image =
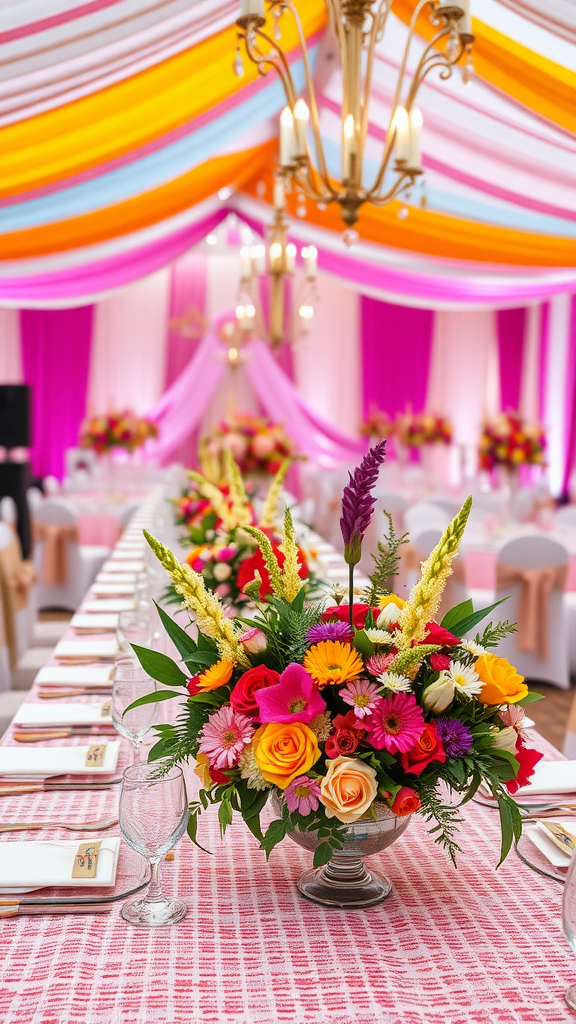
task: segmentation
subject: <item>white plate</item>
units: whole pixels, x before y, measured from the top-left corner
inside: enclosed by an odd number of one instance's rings
[[[66,640],[60,641],[55,650],[54,655],[55,659],[60,660],[80,658],[89,658],[110,660],[115,658],[119,651],[116,640],[94,640],[87,638],[84,640]]]
[[[94,583],[89,592],[96,597],[129,596],[134,594],[135,588],[134,583],[114,583],[106,584]]]
[[[120,846],[120,837],[108,837],[103,840],[98,856],[95,878],[72,878],[75,856],[81,843],[89,841],[98,842],[98,837],[91,837],[90,840],[30,841],[3,842],[0,846],[0,893],[23,893],[46,887],[92,888],[113,886],[115,882]]]
[[[94,736],[95,743],[106,743],[103,767],[86,767],[86,757],[90,745],[59,747],[45,747],[25,745],[24,747],[0,746],[0,775],[6,777],[28,777],[45,778],[56,775],[111,775],[116,770],[120,745],[119,741]]]
[[[141,558],[135,559],[130,559],[121,552],[119,557],[113,558],[104,564],[103,571],[108,574],[139,573],[145,571],[145,563]]]

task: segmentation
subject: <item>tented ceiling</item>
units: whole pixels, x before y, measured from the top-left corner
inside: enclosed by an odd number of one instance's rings
[[[44,0],[4,0],[0,100],[1,296],[4,302],[58,304],[99,292],[102,267],[119,266],[114,287],[152,271],[183,252],[230,207],[266,222],[277,153],[277,118],[285,98],[276,74],[261,78],[247,59],[241,79],[233,73],[238,3],[215,0],[51,0],[49,15]],[[441,278],[503,274],[563,281],[567,288],[576,288],[576,213],[576,6],[569,0],[472,0],[475,77],[465,86],[458,69],[447,83],[431,75],[417,98],[424,115],[423,162],[426,173],[426,206],[419,187],[405,210],[396,202],[382,209],[364,206],[358,227],[372,262],[395,263]],[[328,165],[337,175],[339,166],[340,73],[330,55],[324,0],[296,0],[321,86],[321,115]],[[400,55],[414,0],[393,0],[395,16],[377,55],[366,171],[377,165]],[[343,225],[334,206],[322,212],[308,201],[304,219],[294,218],[295,231],[320,232],[329,247],[338,249]],[[302,64],[292,21],[287,14],[282,18],[282,44],[300,88],[303,84]],[[408,66],[413,68],[430,25],[424,17]]]

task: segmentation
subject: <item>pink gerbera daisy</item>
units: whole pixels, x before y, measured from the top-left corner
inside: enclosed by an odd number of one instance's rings
[[[367,733],[367,738],[375,749],[385,749],[391,753],[408,751],[414,746],[424,731],[425,726],[422,708],[416,702],[414,695],[398,692],[382,699],[363,723]]]
[[[368,715],[372,715],[373,711],[382,698],[378,696],[378,687],[373,683],[365,679],[354,680],[349,682],[346,687],[340,690],[340,696],[344,702],[352,706],[355,714],[357,718],[361,719]]]
[[[237,712],[231,706],[225,706],[210,716],[203,729],[198,750],[206,755],[211,766],[217,769],[227,769],[235,767],[245,747],[250,743],[254,729],[253,723],[245,716]]]
[[[284,791],[284,798],[290,813],[296,812],[303,816],[307,815],[312,811],[318,810],[319,800],[321,793],[319,785],[317,781],[306,776],[298,776]]]
[[[366,662],[366,668],[369,673],[374,676],[379,676],[386,671],[395,659],[397,655],[395,652],[391,652],[384,654],[374,654],[369,657]]]

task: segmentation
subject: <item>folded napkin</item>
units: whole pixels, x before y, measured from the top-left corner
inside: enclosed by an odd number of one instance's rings
[[[3,842],[0,847],[0,891],[19,889],[23,892],[45,887],[91,888],[114,885],[120,848],[120,837],[108,837],[103,839],[98,853],[96,874],[94,878],[72,878],[76,853],[83,840],[56,840]],[[99,842],[97,835],[88,841]]]
[[[106,612],[111,612],[118,613],[125,611],[134,610],[137,604],[133,598],[100,598],[94,601],[89,600],[84,602],[82,606],[82,613],[91,614],[98,614]]]
[[[134,583],[118,583],[102,584],[98,583],[91,586],[90,593],[97,597],[132,595],[134,594]]]
[[[95,667],[78,665],[74,666],[57,665],[43,667],[37,675],[35,681],[39,685],[73,686],[92,687],[111,686],[114,668],[110,666]]]
[[[25,702],[18,710],[14,718],[14,724],[29,726],[61,726],[94,725],[112,721],[109,716],[102,717],[102,709],[105,703],[109,706],[110,698],[106,702],[99,701],[86,704],[70,704],[46,702],[36,703]]]
[[[115,631],[118,623],[118,613],[92,614],[88,614],[76,613],[73,617],[70,624],[72,628],[78,632],[98,632]]]
[[[98,575],[95,582],[98,584],[134,584],[136,581],[136,573],[132,572],[112,573],[105,572],[101,571]]]
[[[60,775],[110,775],[116,770],[120,745],[119,740],[106,741],[106,750],[102,767],[86,767],[86,757],[90,744],[79,746],[57,747],[45,747],[25,745],[24,747],[0,746],[0,776],[13,776],[24,777],[28,776],[45,777]],[[94,743],[103,741],[95,739]]]
[[[523,797],[541,796],[576,793],[576,761],[541,761],[535,767],[530,783],[517,792],[516,799],[521,803]]]
[[[536,823],[524,825],[523,834],[546,858],[553,866],[560,869],[569,867],[572,855],[569,848],[565,852],[547,837],[544,830]],[[557,820],[561,825],[574,835],[576,832],[575,819]]]
[[[103,571],[108,574],[139,573],[145,571],[145,563],[141,558],[133,559],[128,559],[126,555],[122,558],[113,558],[105,563],[103,567]]]
[[[107,660],[114,659],[118,653],[118,646],[115,640],[95,640],[87,639],[85,640],[64,640],[60,641],[55,650],[54,657],[58,660],[62,661],[68,659],[103,659]]]

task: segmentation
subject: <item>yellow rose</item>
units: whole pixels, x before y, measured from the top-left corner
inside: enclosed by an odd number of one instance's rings
[[[398,609],[402,609],[407,602],[393,593],[379,598],[379,607],[383,608],[390,604],[394,604]]]
[[[480,679],[484,684],[481,693],[477,696],[480,702],[490,705],[513,704],[523,699],[529,693],[523,677],[517,671],[505,658],[500,658],[491,654],[485,654],[478,658],[475,664],[475,669]]]
[[[305,774],[321,756],[315,733],[305,724],[299,722],[285,723],[271,723],[260,727],[254,735],[252,742],[256,761],[264,778],[283,790],[299,775]]]
[[[321,798],[325,808],[327,817],[335,817],[343,823],[351,823],[366,813],[377,795],[376,771],[360,759],[341,756],[329,761],[327,774],[320,782]]]

